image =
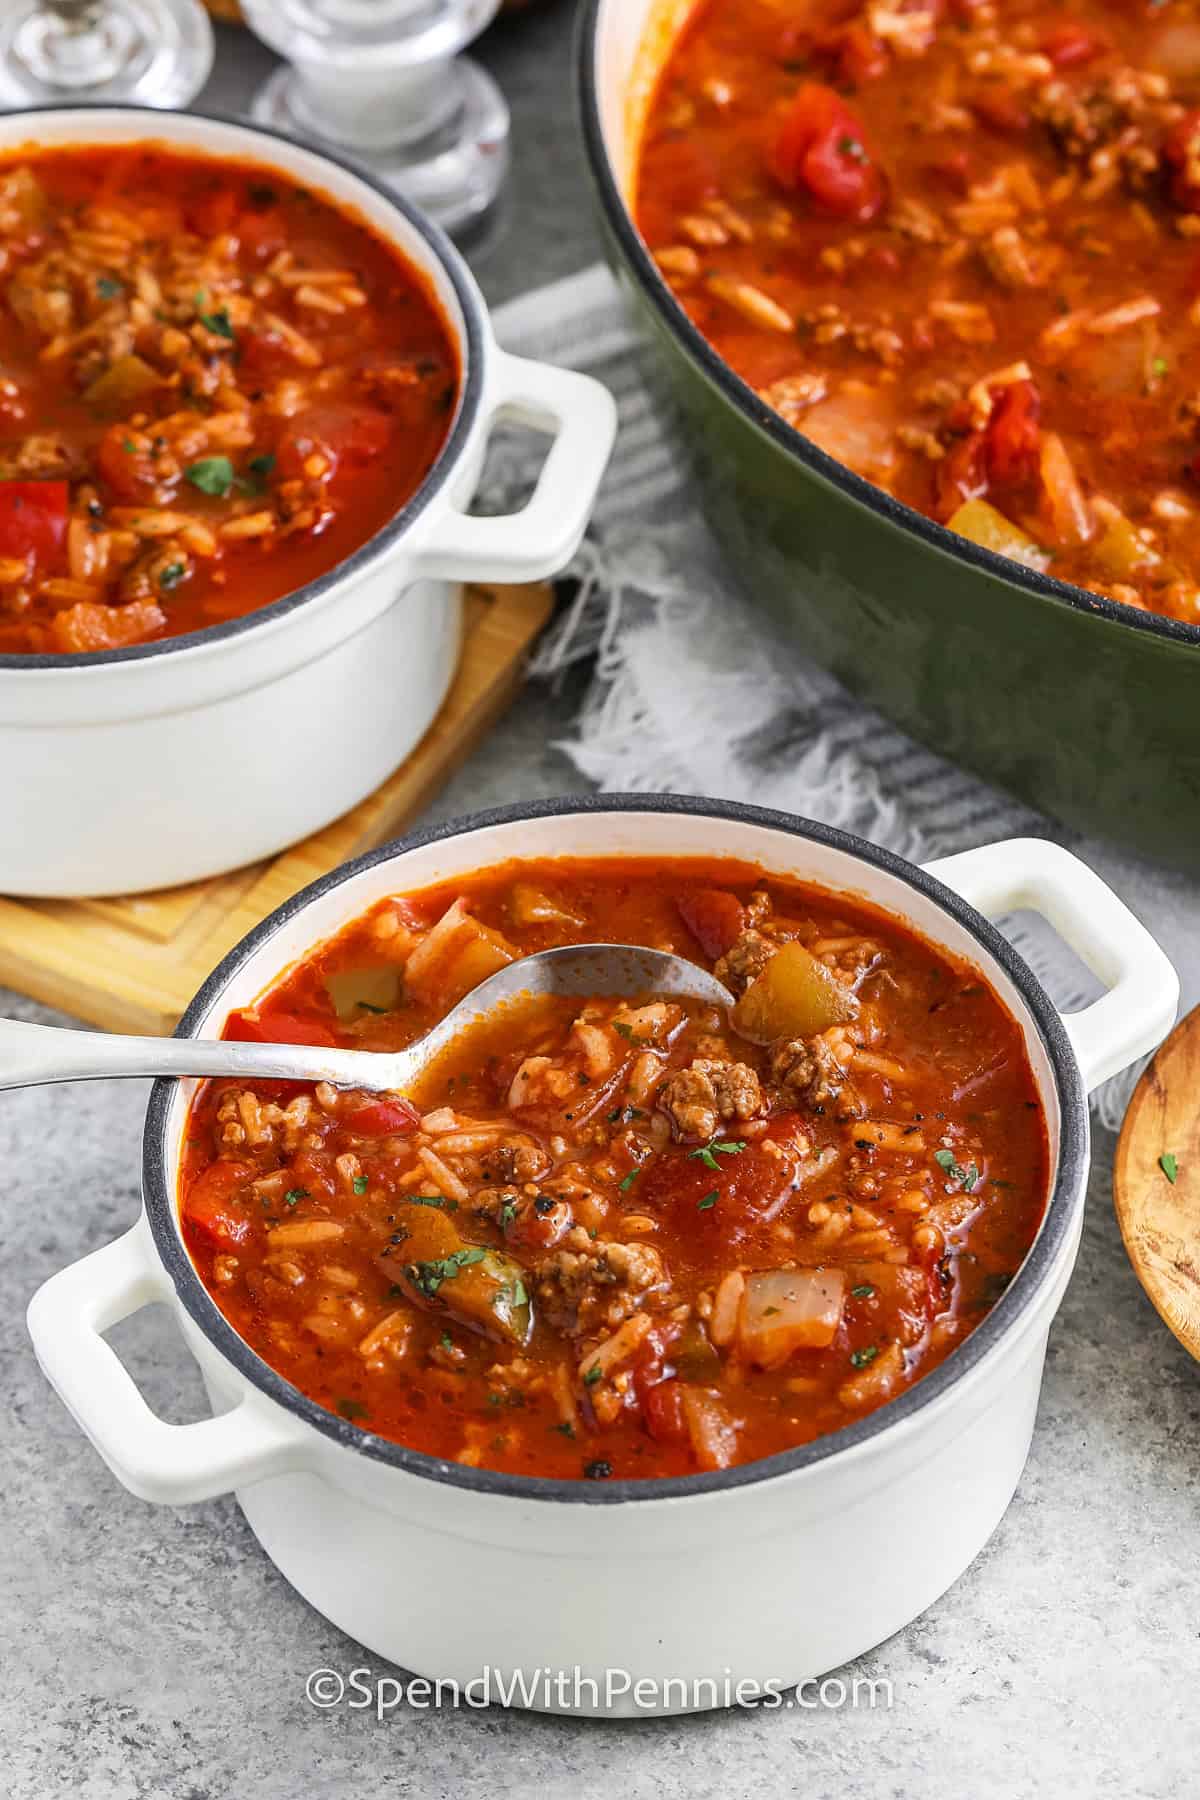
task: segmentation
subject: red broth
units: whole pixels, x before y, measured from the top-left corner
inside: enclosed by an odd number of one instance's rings
[[[461,1463],[559,1479],[669,1476],[743,1463],[806,1443],[868,1414],[934,1369],[985,1317],[1021,1264],[1044,1214],[1050,1172],[1046,1127],[1019,1027],[976,972],[872,907],[726,861],[562,861],[516,864],[382,903],[298,965],[253,1008],[232,1015],[226,1036],[391,1050],[413,1041],[488,971],[547,945],[602,939],[671,948],[712,969],[740,996],[733,1014],[654,998],[630,1004],[584,996],[513,1008],[462,1037],[411,1098],[279,1083],[209,1082],[193,1105],[181,1181],[183,1233],[204,1283],[235,1330],[295,1387],[365,1430]]]
[[[444,443],[459,387],[458,359],[451,333],[423,275],[358,217],[272,168],[143,145],[28,152],[0,164],[0,653],[99,651],[157,640],[239,618],[328,573],[381,529],[423,481]]]

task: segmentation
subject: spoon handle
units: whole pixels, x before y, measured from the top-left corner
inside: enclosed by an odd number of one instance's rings
[[[327,1080],[339,1086],[378,1088],[391,1058],[327,1047],[112,1035],[0,1019],[0,1089],[88,1079],[171,1076],[225,1076],[313,1081]]]

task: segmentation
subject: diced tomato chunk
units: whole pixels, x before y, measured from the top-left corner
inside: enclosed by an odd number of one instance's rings
[[[1008,385],[995,401],[987,429],[985,450],[987,471],[992,483],[1008,484],[1029,479],[1036,471],[1041,436],[1039,424],[1040,397],[1033,381],[1023,380]]]
[[[633,1369],[633,1382],[639,1403],[643,1404],[650,1391],[675,1371],[666,1367],[666,1334],[664,1326],[658,1325],[650,1330],[641,1344]]]
[[[971,161],[969,153],[963,149],[957,149],[940,157],[929,165],[931,173],[935,174],[954,192],[965,197],[971,184]]]
[[[741,1140],[736,1120],[721,1128],[729,1134],[719,1141],[745,1147],[714,1154],[719,1167],[714,1171],[685,1145],[669,1148],[646,1167],[638,1181],[638,1210],[660,1219],[667,1230],[677,1232],[688,1245],[688,1256],[694,1267],[724,1272],[732,1254],[736,1257],[780,1211],[795,1191],[796,1141],[805,1134],[808,1125],[795,1110],[773,1114],[765,1137],[751,1141]]]
[[[937,517],[944,519],[949,517],[967,500],[979,497],[987,491],[986,436],[981,432],[971,432],[956,443],[935,465],[935,512]]]
[[[677,1379],[668,1379],[649,1389],[642,1402],[643,1415],[648,1432],[659,1443],[678,1443],[686,1440],[687,1426],[682,1400],[682,1383]]]
[[[372,1100],[344,1115],[343,1121],[348,1129],[358,1135],[372,1137],[411,1132],[419,1124],[419,1115],[409,1103],[401,1099],[389,1098]]]
[[[771,172],[782,186],[805,193],[820,210],[840,218],[864,224],[877,216],[886,204],[889,185],[867,146],[863,128],[853,112],[832,87],[808,81],[800,86],[771,146],[768,159]]]
[[[133,433],[127,425],[115,424],[104,433],[96,453],[99,472],[120,500],[136,505],[157,498],[160,485],[154,464],[154,454],[151,442],[143,433]]]
[[[299,426],[282,439],[278,452],[279,474],[285,479],[306,474],[306,462],[316,452],[332,464],[335,472],[348,472],[364,467],[385,451],[392,437],[393,425],[388,415],[373,406],[331,403],[306,410]]]
[[[858,87],[882,76],[890,66],[890,57],[886,46],[868,30],[864,24],[856,22],[849,25],[842,34],[836,50],[836,71],[839,79],[848,85]]]
[[[69,496],[67,482],[57,480],[2,480],[0,484],[0,556],[18,558],[32,553],[44,570],[62,554],[67,529]]]
[[[1013,91],[1004,86],[985,90],[971,100],[972,109],[981,122],[1002,135],[1012,136],[1024,134],[1031,125],[1031,116]]]
[[[1065,20],[1046,29],[1039,40],[1039,50],[1058,68],[1062,69],[1080,66],[1103,53],[1107,47],[1100,37],[1078,22]]]
[[[1200,212],[1200,108],[1186,113],[1170,130],[1163,145],[1163,156],[1168,167],[1168,189],[1173,203],[1184,212]]]
[[[230,1250],[245,1242],[251,1232],[251,1218],[233,1206],[232,1195],[253,1177],[254,1170],[246,1163],[218,1160],[207,1168],[190,1189],[183,1210],[184,1219],[209,1245],[219,1250]]]
[[[668,1347],[663,1326],[658,1326],[647,1335],[633,1370],[633,1386],[646,1428],[655,1441],[666,1443],[684,1442],[687,1436],[686,1418],[681,1402],[682,1384],[675,1376],[675,1368],[666,1360]]]
[[[719,889],[704,889],[677,898],[676,905],[685,925],[700,945],[706,956],[714,961],[727,952],[744,928],[745,915],[742,905],[732,893]]]
[[[289,1179],[304,1196],[318,1200],[331,1200],[339,1190],[335,1155],[330,1151],[317,1148],[299,1150],[293,1157],[289,1166]]]

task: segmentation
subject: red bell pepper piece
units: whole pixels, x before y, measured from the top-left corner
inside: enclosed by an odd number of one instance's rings
[[[419,1124],[419,1115],[409,1103],[401,1099],[389,1097],[371,1100],[344,1115],[342,1121],[347,1129],[360,1136],[379,1137],[411,1132]]]
[[[183,1210],[183,1219],[211,1247],[220,1251],[230,1251],[245,1242],[251,1232],[251,1219],[232,1204],[232,1194],[253,1178],[254,1170],[246,1163],[219,1160],[208,1167],[188,1191]]]
[[[68,520],[69,491],[67,482],[58,480],[2,480],[0,484],[0,556],[22,558],[31,553],[44,569],[60,557],[64,549]]]
[[[715,960],[727,952],[744,928],[744,909],[734,894],[722,889],[703,889],[677,898],[676,905],[683,921],[708,958]]]

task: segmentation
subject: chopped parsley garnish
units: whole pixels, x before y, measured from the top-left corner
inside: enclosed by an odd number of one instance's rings
[[[235,478],[232,462],[227,456],[219,455],[201,459],[189,466],[185,472],[187,480],[203,493],[216,497],[226,497],[233,487]]]
[[[336,1407],[339,1414],[348,1420],[353,1421],[365,1418],[368,1410],[364,1404],[352,1398],[343,1397],[336,1400]]]
[[[1153,376],[1157,379],[1161,379],[1167,375],[1169,365],[1166,358],[1162,356],[1158,356],[1153,359],[1151,367]]]
[[[850,1361],[855,1368],[863,1368],[870,1364],[878,1355],[878,1346],[870,1345],[851,1352]]]
[[[113,277],[105,275],[97,278],[96,287],[98,293],[104,300],[112,300],[121,296],[125,291],[123,282]]]
[[[405,1197],[409,1204],[452,1210],[456,1210],[457,1202],[447,1202],[442,1195],[410,1194]]]
[[[501,1228],[506,1230],[515,1221],[517,1214],[517,1208],[515,1203],[506,1201],[501,1205],[499,1217]]]
[[[574,1439],[575,1435],[575,1428],[573,1423],[569,1420],[565,1420],[552,1427],[553,1430],[567,1438]]]
[[[362,1195],[366,1193],[369,1185],[369,1178],[365,1175],[360,1175],[353,1178],[353,1190],[356,1195]]]
[[[187,564],[180,562],[176,562],[168,565],[158,572],[157,581],[159,588],[169,592],[175,588],[187,573]]]
[[[1170,1152],[1164,1152],[1159,1159],[1159,1165],[1168,1182],[1175,1186],[1178,1173],[1178,1163],[1176,1155]]]
[[[588,1479],[604,1479],[610,1477],[612,1473],[611,1464],[606,1460],[598,1459],[585,1464],[583,1470],[584,1477]]]
[[[873,1285],[869,1283],[862,1283],[852,1288],[851,1292],[852,1297],[861,1298],[866,1298],[873,1297],[876,1291]]]
[[[311,1197],[308,1189],[301,1187],[297,1187],[287,1191],[284,1197],[287,1206],[295,1206],[299,1201]]]
[[[487,1254],[483,1248],[473,1247],[452,1252],[444,1258],[410,1264],[405,1268],[405,1274],[415,1287],[427,1298],[433,1298],[446,1280],[456,1278],[462,1269],[481,1262]]]
[[[952,1151],[945,1149],[934,1152],[934,1159],[953,1181],[957,1181],[967,1193],[973,1192],[980,1178],[980,1171],[973,1162],[965,1167],[957,1163]]]
[[[454,1349],[454,1344],[453,1340],[448,1332],[443,1331],[440,1338],[440,1344],[443,1349],[449,1351]]]
[[[719,1197],[718,1190],[712,1190],[706,1194],[702,1198],[697,1204],[697,1210],[703,1211],[708,1210],[715,1206]]]
[[[628,1041],[634,1041],[634,1034],[633,1029],[628,1023],[621,1021],[613,1021],[614,1028],[618,1034]]]
[[[620,1192],[628,1191],[641,1172],[637,1167],[628,1173],[619,1184]]]
[[[840,154],[861,163],[867,163],[869,158],[865,149],[861,142],[848,134],[841,137],[838,141],[837,147]]]
[[[211,333],[231,342],[235,341],[235,333],[227,312],[223,307],[214,311],[206,311],[207,297],[202,290],[195,295],[197,317],[200,324]]]
[[[718,1155],[737,1155],[746,1149],[746,1141],[720,1141],[713,1139],[706,1145],[688,1153],[690,1158],[701,1161],[705,1167],[715,1171],[720,1167],[716,1159]]]
[[[599,1365],[594,1365],[585,1371],[582,1378],[585,1386],[591,1387],[601,1380],[603,1372]]]
[[[235,483],[238,492],[245,495],[258,495],[263,493],[266,487],[266,479],[275,466],[275,455],[267,453],[253,456],[248,462],[246,474],[237,476]]]

